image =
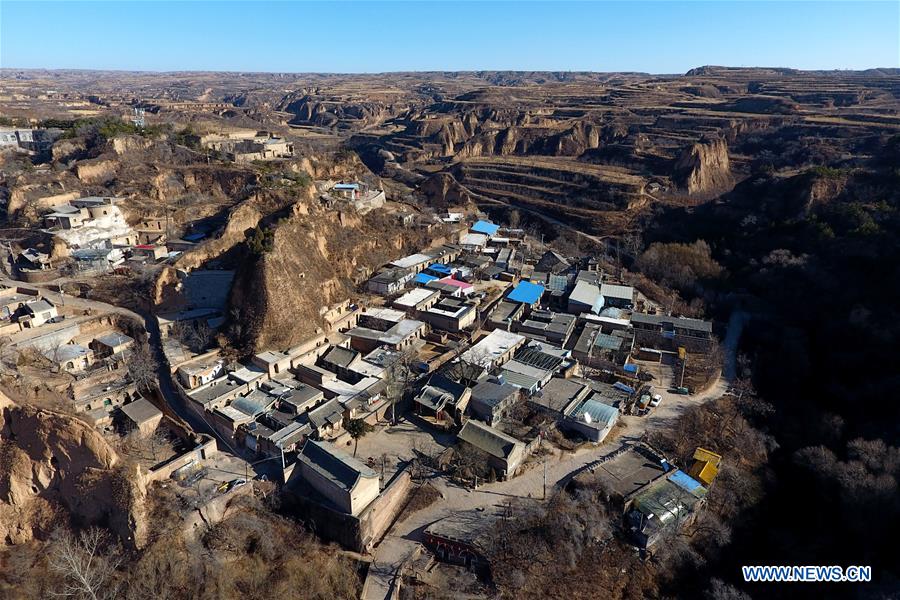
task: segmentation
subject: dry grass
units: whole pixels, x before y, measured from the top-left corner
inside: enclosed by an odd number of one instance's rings
[[[411,494],[408,502],[399,516],[396,522],[402,522],[416,512],[426,508],[430,506],[442,498],[441,493],[429,483],[424,483],[416,488]]]

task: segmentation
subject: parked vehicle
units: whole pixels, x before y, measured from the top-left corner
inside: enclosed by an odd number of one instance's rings
[[[652,397],[652,399],[649,404],[650,407],[654,407],[654,408],[660,405],[662,398],[660,394],[657,394]]]
[[[243,486],[247,484],[247,480],[242,478],[236,479],[229,482],[228,490],[230,491],[238,488]]]
[[[682,395],[686,395],[690,394],[690,392],[689,388],[682,386],[681,387],[677,387],[672,390],[672,393],[680,394]]]

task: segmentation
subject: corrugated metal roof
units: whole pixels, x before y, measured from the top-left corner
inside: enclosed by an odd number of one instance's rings
[[[609,426],[615,423],[618,418],[619,412],[617,408],[611,406],[597,401],[591,398],[588,398],[580,403],[572,412],[569,416],[573,419],[600,426]]]
[[[507,370],[502,370],[502,379],[509,385],[528,390],[534,390],[540,381],[536,378],[525,374]]]

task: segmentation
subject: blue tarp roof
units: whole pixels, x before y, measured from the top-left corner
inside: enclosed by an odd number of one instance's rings
[[[359,189],[359,185],[354,183],[353,184],[339,183],[335,185],[334,184],[333,189],[342,190],[354,190]]]
[[[420,284],[426,284],[431,281],[437,280],[439,278],[434,276],[423,273],[419,273],[414,277],[414,282]]]
[[[427,270],[448,275],[451,274],[452,271],[449,266],[439,263],[435,263],[428,266]]]
[[[493,223],[486,221],[479,220],[470,227],[471,231],[477,233],[485,234],[491,236],[495,235],[499,229],[499,226]]]
[[[638,366],[635,364],[626,364],[623,366],[623,370],[630,373],[636,373],[638,370]]]
[[[681,470],[675,470],[669,477],[669,481],[691,493],[695,493],[698,489],[703,488],[702,484],[697,481]]]
[[[621,391],[630,394],[635,394],[635,389],[621,382],[617,382],[613,384],[613,387]]]
[[[521,281],[516,287],[507,297],[511,301],[532,305],[539,301],[544,292],[544,286],[526,281]]]

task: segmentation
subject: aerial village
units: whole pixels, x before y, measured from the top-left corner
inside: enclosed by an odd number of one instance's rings
[[[283,503],[322,537],[380,561],[393,558],[385,541],[424,480],[443,494],[468,494],[485,487],[538,499],[548,498],[547,469],[568,476],[568,487],[599,481],[613,492],[623,535],[643,553],[694,518],[715,478],[722,457],[698,447],[693,464],[676,465],[646,441],[646,433],[723,385],[717,376],[694,384],[692,363],[706,361],[718,341],[712,322],[672,315],[622,278],[599,256],[568,256],[519,229],[492,222],[485,213],[420,211],[419,216],[451,229],[453,241],[398,257],[366,277],[354,298],[320,309],[326,325],[303,343],[287,348],[270,348],[236,361],[214,345],[215,332],[225,320],[234,271],[206,267],[179,273],[179,290],[187,301],[176,310],[153,313],[151,321],[125,308],[67,295],[60,280],[174,263],[183,252],[206,242],[212,232],[199,229],[172,235],[165,215],[129,224],[116,197],[74,197],[70,193],[40,202],[43,232],[66,251],[64,258],[51,260],[49,250],[29,247],[8,256],[11,272],[0,291],[4,352],[17,352],[20,371],[50,382],[77,414],[118,443],[139,447],[146,482],[175,482],[195,507],[220,501],[264,482],[277,484]],[[420,548],[430,560],[459,564],[475,571],[489,569],[478,539],[494,513],[462,500],[453,514],[425,523]],[[233,161],[276,159],[292,154],[291,144],[263,133],[213,136],[202,143]],[[349,206],[361,213],[389,208],[384,191],[361,181],[314,182],[323,206]]]

